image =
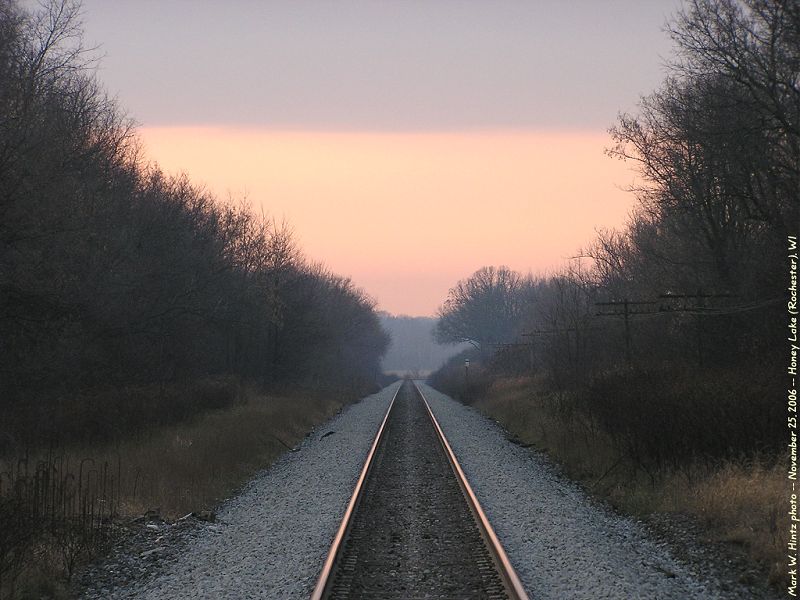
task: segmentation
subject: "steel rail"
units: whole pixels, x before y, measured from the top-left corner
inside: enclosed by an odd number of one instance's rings
[[[362,496],[365,482],[372,468],[375,454],[383,435],[388,418],[398,394],[403,385],[401,381],[390,402],[367,457],[339,528],[331,546],[317,583],[309,600],[321,600],[327,592],[332,579],[333,567],[340,549],[350,528],[358,504]]]
[[[521,583],[503,548],[471,487],[428,402],[416,381],[413,381],[414,387],[422,399],[443,447],[460,486],[487,546],[511,600],[530,600]]]

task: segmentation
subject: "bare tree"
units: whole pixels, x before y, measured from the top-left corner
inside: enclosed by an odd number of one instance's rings
[[[530,283],[519,274],[505,267],[483,267],[468,278],[459,282],[449,292],[448,297],[438,312],[438,320],[435,330],[435,337],[439,343],[456,343],[469,342],[484,353],[488,351],[488,346],[512,341],[516,335],[525,305],[523,296]]]
[[[659,240],[681,240],[684,253],[674,244],[666,259],[683,263],[681,255],[695,254],[696,284],[726,289],[755,297],[762,293],[758,289],[779,276],[776,272],[762,273],[759,267],[766,257],[777,259],[780,240],[797,219],[800,202],[800,56],[798,49],[798,3],[775,0],[694,0],[670,29],[680,52],[672,67],[674,72],[659,91],[643,99],[638,116],[623,115],[611,131],[617,143],[609,154],[637,162],[646,184],[635,190],[645,220],[655,224]]]

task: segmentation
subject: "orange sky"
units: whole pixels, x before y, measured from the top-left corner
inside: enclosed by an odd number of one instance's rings
[[[140,130],[147,156],[169,173],[185,172],[223,198],[248,198],[253,207],[290,222],[306,255],[351,278],[377,300],[380,310],[413,315],[433,315],[453,284],[484,265],[506,265],[523,272],[553,270],[593,238],[595,229],[622,224],[632,204],[632,195],[619,189],[632,183],[633,175],[627,166],[602,154],[611,141],[605,133],[540,131],[518,132],[409,133],[344,133],[201,127],[145,127]]]

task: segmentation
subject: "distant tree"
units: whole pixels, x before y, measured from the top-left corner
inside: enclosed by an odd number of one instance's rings
[[[460,281],[449,291],[447,299],[437,313],[438,319],[434,334],[438,343],[455,343],[468,342],[485,353],[490,345],[511,342],[518,333],[518,329],[526,302],[525,294],[529,289],[529,281],[516,272],[503,266],[499,267],[483,267],[468,278]]]

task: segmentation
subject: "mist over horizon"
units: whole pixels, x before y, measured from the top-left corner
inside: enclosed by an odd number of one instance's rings
[[[433,332],[436,322],[436,317],[395,315],[383,311],[379,313],[382,327],[390,334],[391,341],[381,364],[384,372],[390,373],[427,375],[442,366],[448,359],[471,346],[467,344],[439,344],[434,341]]]

